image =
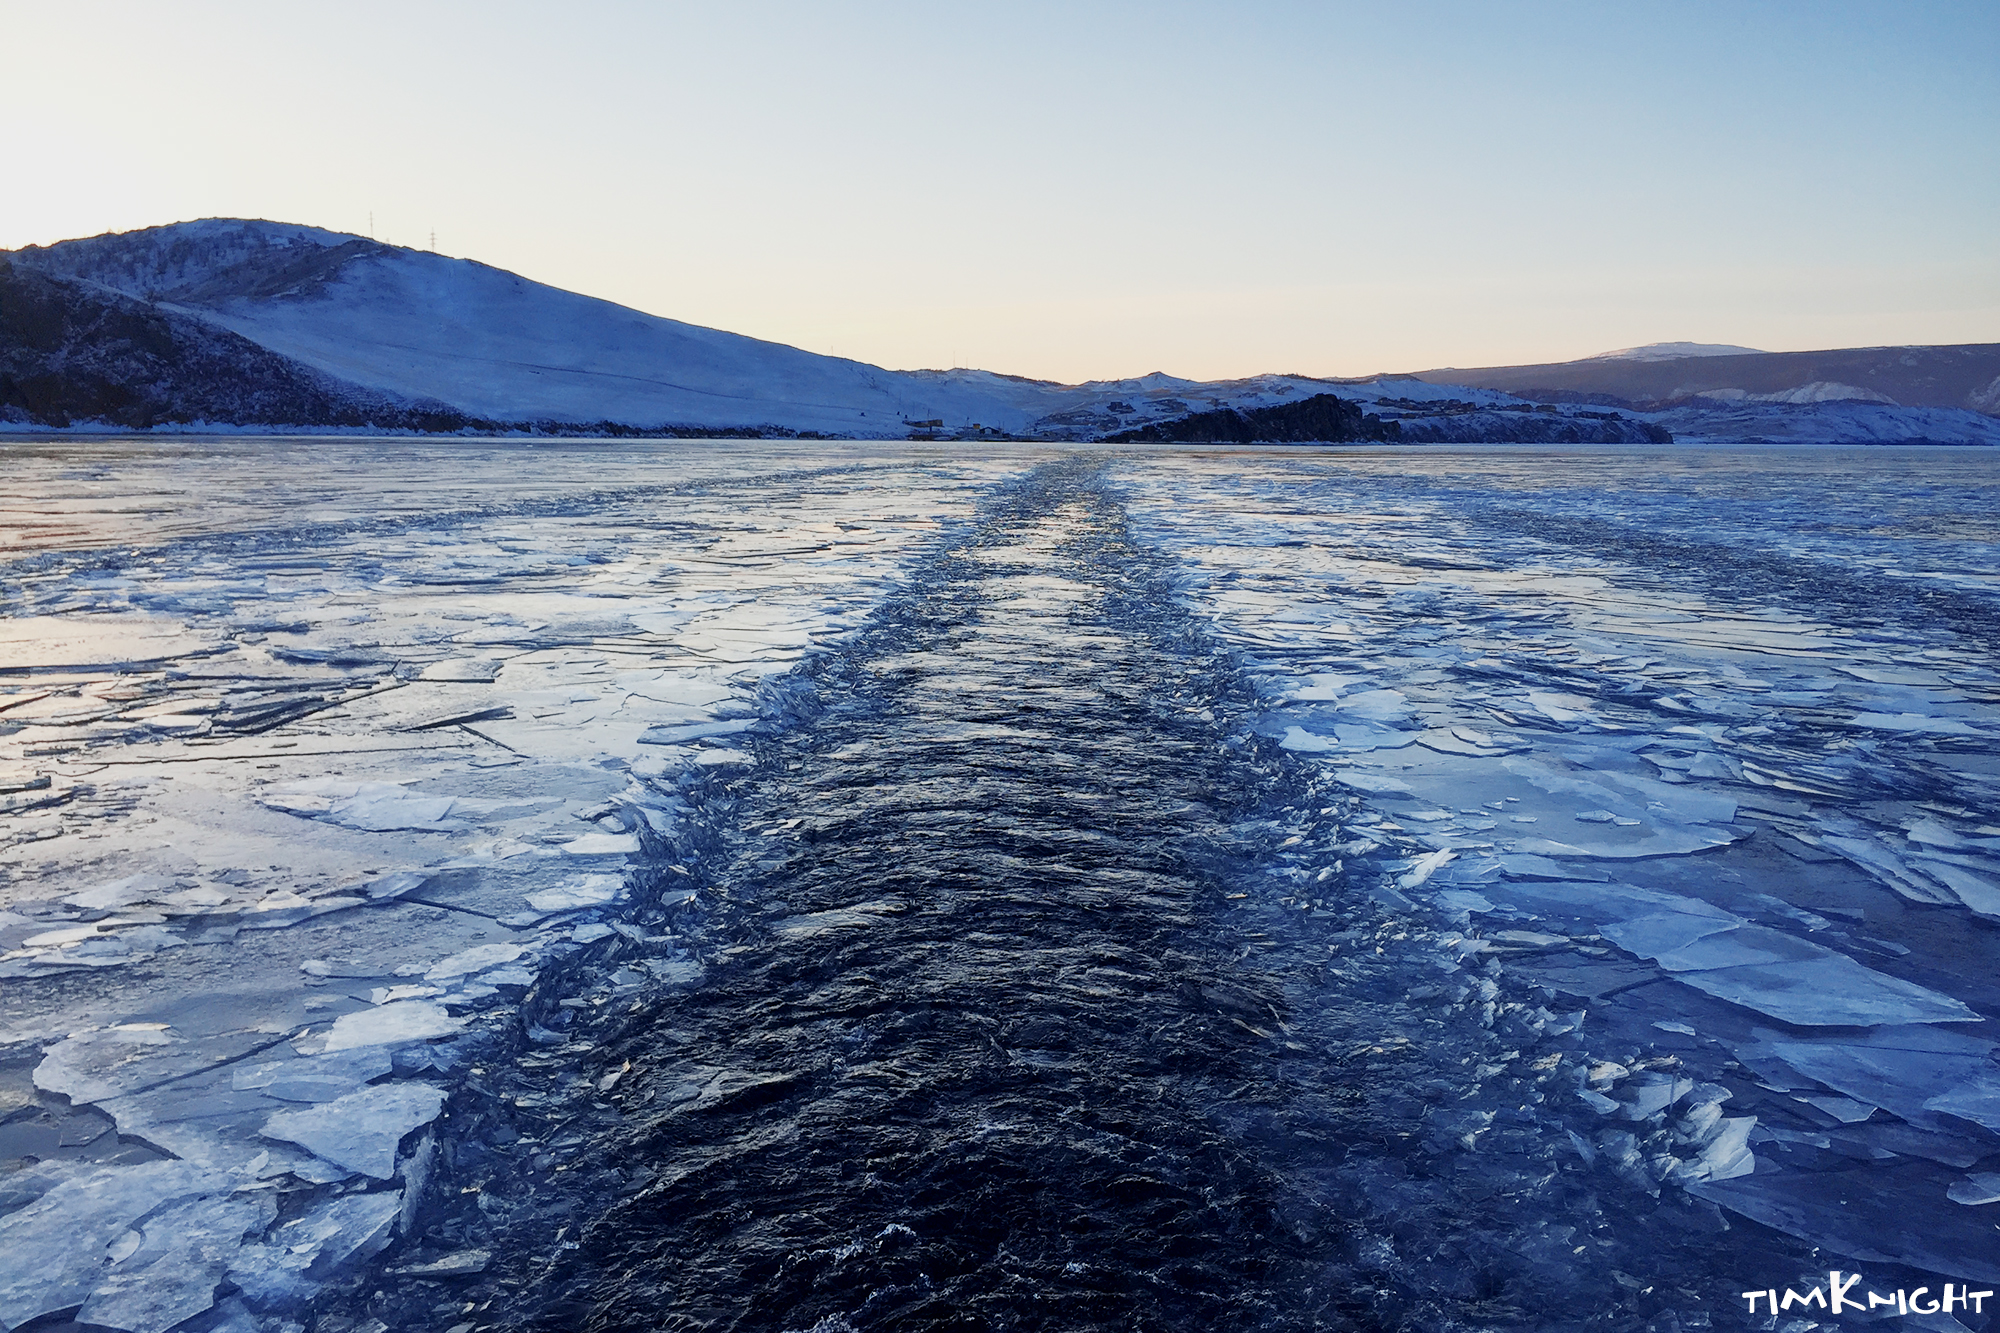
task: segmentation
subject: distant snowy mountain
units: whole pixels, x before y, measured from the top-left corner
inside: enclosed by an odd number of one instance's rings
[[[107,290],[238,335],[262,348],[389,402],[443,404],[476,422],[783,430],[865,438],[979,431],[1080,438],[1209,406],[1260,406],[1325,391],[1323,382],[1281,375],[1209,385],[1158,375],[1072,387],[969,370],[900,372],[652,315],[541,284],[490,266],[308,227],[259,221],[207,220],[22,249],[9,256],[17,267]]]
[[[344,380],[393,394],[438,399],[473,417],[502,421],[665,423],[723,427],[768,424],[824,431],[902,433],[905,417],[971,420],[1004,412],[1009,420],[984,423],[1016,428],[1026,422],[984,393],[896,381],[874,367],[657,317],[546,286],[485,265],[309,228],[261,222],[211,220],[19,251],[16,261],[51,274],[90,281],[208,321],[282,355]]]
[[[1609,354],[1566,363],[1425,371],[1420,378],[1438,385],[1474,386],[1543,401],[1586,402],[1629,410],[1661,411],[1761,404],[1788,406],[1843,402],[1878,407],[2000,415],[2000,344],[1861,348],[1779,353],[1707,348],[1695,354],[1667,356]],[[1941,417],[1928,428],[1956,435],[1955,417]],[[1913,420],[1903,415],[1880,418],[1884,429]],[[1942,438],[1933,433],[1911,438]]]
[[[1684,441],[1825,444],[1907,444],[1918,443],[2000,446],[2000,419],[1965,409],[1904,407],[1849,399],[1796,400],[1788,402],[1720,401],[1704,399],[1646,417]]]
[[[648,314],[532,281],[486,265],[306,226],[238,219],[211,219],[0,252],[0,430],[58,427],[809,434],[845,438],[1024,438],[1089,441],[1132,432],[1179,438],[1166,424],[1223,412],[1248,416],[1331,393],[1388,423],[1405,442],[1640,442],[1660,439],[1665,408],[1734,422],[1832,403],[1854,409],[1817,418],[1857,439],[1967,437],[1966,412],[2000,413],[2000,345],[1774,354],[1708,344],[1659,343],[1559,365],[1446,371],[1362,381],[1279,374],[1205,383],[1158,374],[1069,386],[973,369],[897,371]],[[1908,417],[1929,408],[1959,409],[1948,421]]]
[[[1735,441],[1812,444],[1930,443],[1960,445],[2000,445],[2000,418],[1964,408],[1900,407],[1850,386],[1816,382],[1785,393],[1757,395],[1725,390],[1687,397],[1669,409],[1643,408],[1573,392],[1551,391],[1555,401],[1457,383],[1441,383],[1408,375],[1339,382],[1338,396],[1398,427],[1396,438],[1405,443],[1662,443],[1672,439],[1716,443]]]
[[[1724,344],[1710,344],[1687,342],[1661,342],[1600,353],[1584,359],[1592,361],[1615,360],[1642,361],[1658,361],[1694,357],[1748,354],[1760,354],[1760,349]]]
[[[1772,393],[1754,394],[1741,389],[1731,388],[1708,390],[1695,394],[1694,398],[1722,402],[1766,402],[1796,404],[1835,402],[1865,402],[1896,405],[1894,399],[1870,389],[1828,381],[1812,381],[1796,388]]]

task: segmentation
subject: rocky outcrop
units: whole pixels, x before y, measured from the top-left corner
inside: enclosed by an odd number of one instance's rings
[[[1363,412],[1359,406],[1330,394],[1319,394],[1296,403],[1246,410],[1224,409],[1198,413],[1104,436],[1105,442],[1124,443],[1157,442],[1186,443],[1329,443],[1397,440],[1397,424]]]

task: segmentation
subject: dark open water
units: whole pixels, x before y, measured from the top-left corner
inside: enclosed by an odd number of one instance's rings
[[[1800,1271],[1813,1261],[1801,1245],[1736,1224],[1705,1203],[1644,1200],[1643,1222],[1626,1215],[1634,1187],[1576,1153],[1529,1060],[1563,1041],[1480,1020],[1478,977],[1440,975],[1434,957],[1404,950],[1391,915],[1322,861],[1302,867],[1287,840],[1324,846],[1352,806],[1280,751],[1228,722],[1255,702],[1170,592],[1167,570],[1126,538],[1120,502],[1088,460],[1054,462],[996,493],[977,521],[949,538],[869,629],[794,685],[795,725],[758,739],[754,775],[700,793],[719,839],[696,865],[660,868],[642,935],[559,971],[529,997],[531,1046],[510,1085],[489,1073],[487,1110],[454,1112],[440,1240],[491,1246],[511,1295],[471,1318],[528,1329],[663,1330],[1677,1328],[1730,1319],[1714,1273]],[[576,999],[609,975],[621,998],[607,1005]]]

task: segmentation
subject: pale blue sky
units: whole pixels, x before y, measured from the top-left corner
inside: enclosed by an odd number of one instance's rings
[[[1783,348],[2000,340],[2000,5],[1991,0],[1584,3],[673,3],[0,3],[9,60],[0,98],[9,165],[0,179],[0,247],[215,215],[261,216],[365,233],[460,254],[649,311],[899,367],[962,364],[1068,380],[1163,370],[1202,378],[1274,370],[1329,374],[1560,359],[1661,339]]]

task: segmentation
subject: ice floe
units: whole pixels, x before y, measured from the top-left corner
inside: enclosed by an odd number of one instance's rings
[[[923,545],[1026,457],[606,444],[585,469],[526,447],[112,444],[93,458],[110,480],[77,501],[60,450],[9,469],[13,505],[83,504],[81,535],[20,545],[0,636],[0,982],[29,997],[6,1018],[33,1074],[0,1092],[54,1106],[88,1139],[71,1166],[44,1162],[0,1179],[0,1323],[69,1310],[135,1330],[239,1300],[208,1318],[271,1333],[336,1275],[385,1245],[422,1195],[423,1128],[439,1114],[457,1040],[502,1025],[545,959],[617,941],[635,855],[671,876],[701,782],[732,780],[756,762],[770,679],[861,622]],[[1991,596],[1992,545],[1951,520],[1939,486],[1746,487],[1693,463],[1607,465],[1598,480],[1553,475],[1545,462],[1400,455],[1158,456],[1119,466],[1135,529],[1181,568],[1185,596],[1264,694],[1244,728],[1309,762],[1363,811],[1332,845],[1291,845],[1271,869],[1306,912],[1322,875],[1372,875],[1378,904],[1441,927],[1437,984],[1498,1029],[1570,1034],[1610,1057],[1570,1073],[1582,1152],[1652,1189],[1672,1183],[1848,1254],[1944,1264],[1978,1250],[1998,1118],[1984,934],[2000,916],[2000,787],[1993,776],[1999,680],[1985,651],[1952,630],[1839,598],[1871,577],[1948,598]],[[662,955],[611,987],[697,983],[704,961]],[[869,930],[867,913],[787,923],[803,933]],[[124,504],[169,477],[199,504]],[[1921,1244],[1897,1216],[1963,1215]],[[1509,1110],[1493,1101],[1458,1127],[1475,1140]],[[283,1221],[263,1211],[272,1181],[298,1196]],[[1843,1221],[1843,1200],[1880,1197],[1879,1212]]]
[[[347,1170],[383,1180],[394,1178],[397,1148],[405,1135],[436,1118],[446,1097],[442,1089],[424,1083],[396,1082],[364,1087],[308,1109],[277,1112],[266,1121],[262,1131],[266,1137],[294,1143]]]
[[[85,446],[101,481],[79,494],[58,454],[9,456],[9,512],[61,505],[77,523],[12,531],[0,668],[0,976],[23,1061],[0,1106],[48,1106],[79,1165],[11,1172],[0,1206],[0,1326],[79,1306],[107,1326],[162,1329],[236,1288],[214,1328],[272,1333],[345,1268],[381,1247],[423,1191],[423,1136],[458,1065],[453,1042],[503,1028],[549,954],[612,939],[634,860],[648,845],[673,859],[691,787],[755,761],[748,737],[771,719],[765,682],[861,623],[916,550],[1025,459],[772,446],[617,444],[576,457],[505,445],[246,441]],[[280,1221],[262,1211],[274,1182],[294,1201]],[[661,965],[698,978],[703,964],[684,957]]]
[[[390,1003],[340,1016],[325,1035],[316,1041],[319,1052],[330,1053],[402,1042],[428,1040],[452,1035],[464,1029],[464,1020],[451,1015],[440,1005],[422,1000],[409,1000]],[[314,1039],[294,1044],[303,1048]]]
[[[114,1244],[155,1211],[184,1200],[205,1200],[229,1194],[240,1181],[230,1175],[180,1161],[164,1161],[134,1166],[115,1166],[82,1173],[55,1186],[24,1207],[0,1217],[0,1320],[11,1328],[41,1316],[81,1305],[103,1289],[105,1304],[121,1315],[132,1311],[144,1319],[147,1300],[131,1273],[118,1273],[119,1262],[110,1258]],[[213,1303],[189,1293],[189,1283],[215,1285],[215,1272],[205,1262],[191,1272],[171,1263],[160,1271],[159,1305],[195,1314]],[[137,1268],[154,1268],[137,1247],[121,1247],[126,1258],[139,1257]],[[160,1258],[160,1244],[171,1241],[163,1226],[154,1228],[159,1237],[151,1258]],[[252,1217],[232,1210],[230,1216],[245,1219],[236,1239],[252,1228]]]
[[[1668,1051],[1677,1073],[1634,1075],[1625,1063],[1576,1092],[1585,1113],[1667,1125],[1641,1137],[1582,1136],[1582,1151],[1646,1181],[1672,1180],[1756,1219],[1855,1256],[1993,1271],[1995,1245],[1964,1228],[1935,1243],[1879,1221],[1869,1236],[1838,1211],[1859,1189],[1935,1191],[1888,1206],[1916,1217],[1945,1199],[1945,1186],[1923,1171],[1860,1176],[1909,1161],[1971,1165],[2000,1149],[2000,1066],[1984,1033],[1992,1001],[1981,917],[2000,914],[1999,677],[1979,643],[1914,617],[1888,625],[1864,573],[1838,591],[1794,599],[1773,578],[1811,568],[1892,569],[1917,533],[1939,559],[1926,585],[1944,596],[1991,584],[1992,544],[1975,537],[1935,546],[1930,533],[1987,492],[1979,468],[1958,470],[1959,490],[1906,489],[1894,470],[1874,470],[1833,505],[1853,520],[1838,531],[1776,490],[1749,501],[1676,463],[1657,478],[1620,463],[1617,492],[1498,456],[1425,459],[1345,455],[1151,459],[1122,471],[1137,528],[1182,566],[1184,596],[1257,678],[1267,703],[1255,727],[1374,811],[1316,857],[1382,878],[1376,901],[1455,926],[1443,941],[1455,966],[1493,969],[1466,1000],[1505,1007],[1495,976],[1587,1000],[1597,1040]],[[1340,713],[1347,700],[1403,700],[1369,719]],[[1716,579],[1698,554],[1666,567],[1652,547],[1715,553]],[[1732,464],[1784,476],[1783,460]],[[1958,913],[1953,927],[1905,913]],[[1986,1197],[1967,1176],[1952,1197]]]

